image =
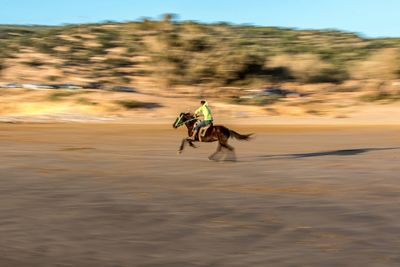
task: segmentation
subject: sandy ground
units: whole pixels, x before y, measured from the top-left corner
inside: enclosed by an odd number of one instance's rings
[[[210,162],[206,157],[215,150],[216,144],[201,144],[198,149],[187,148],[181,156],[175,154],[184,133],[184,129],[172,130],[170,125],[152,126],[105,124],[0,124],[0,197],[0,266],[174,266],[400,266],[400,203],[399,127],[316,127],[242,126],[233,128],[243,133],[256,132],[256,137],[250,142],[231,141],[237,152],[238,162]]]
[[[144,124],[168,124],[172,121],[182,112],[194,112],[200,105],[199,98],[176,96],[163,96],[146,93],[128,93],[97,90],[57,90],[49,89],[37,90],[15,89],[0,89],[0,122],[110,122]],[[283,100],[277,104],[264,106],[238,105],[228,103],[227,99],[221,98],[208,98],[216,123],[256,124],[281,125],[367,125],[399,125],[400,111],[400,102],[379,102],[373,103],[355,102],[356,96],[341,93],[334,95],[326,95],[325,104],[318,103],[318,98],[313,96],[308,98],[292,99]],[[141,108],[128,110],[115,103],[121,100],[131,100],[157,104],[157,108]],[[67,94],[67,96],[49,100],[49,95],[58,94]],[[311,104],[304,104],[308,101],[317,103]],[[315,111],[314,115],[308,111]]]

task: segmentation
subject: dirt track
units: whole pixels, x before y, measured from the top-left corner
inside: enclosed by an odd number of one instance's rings
[[[237,149],[238,162],[209,162],[206,157],[215,150],[216,144],[201,144],[197,150],[187,147],[182,156],[175,155],[184,132],[181,128],[175,131],[168,126],[102,125],[58,124],[52,125],[0,124],[0,144],[2,151],[0,158],[0,266],[185,266],[400,266],[400,200],[399,127],[359,127],[355,128],[313,127],[234,127],[242,133],[255,132],[257,137],[249,142],[230,142]]]

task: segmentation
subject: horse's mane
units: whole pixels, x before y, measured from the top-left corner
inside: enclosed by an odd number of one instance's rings
[[[190,112],[183,112],[180,114],[183,114],[187,116],[194,117],[195,116],[194,113]]]

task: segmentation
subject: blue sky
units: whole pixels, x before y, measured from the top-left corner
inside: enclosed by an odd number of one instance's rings
[[[245,24],[288,27],[304,29],[338,29],[348,31],[357,32],[369,37],[400,37],[400,0],[0,0],[0,24],[35,24],[58,25],[65,23],[98,22],[108,20],[122,21],[137,20],[143,17],[159,18],[162,13],[177,13],[180,20],[194,20],[202,22],[215,22],[224,21],[239,24]]]

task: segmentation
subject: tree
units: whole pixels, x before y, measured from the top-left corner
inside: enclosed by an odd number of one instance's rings
[[[169,24],[175,22],[178,17],[178,15],[173,13],[167,13],[163,15],[163,21],[164,23],[168,23]]]

